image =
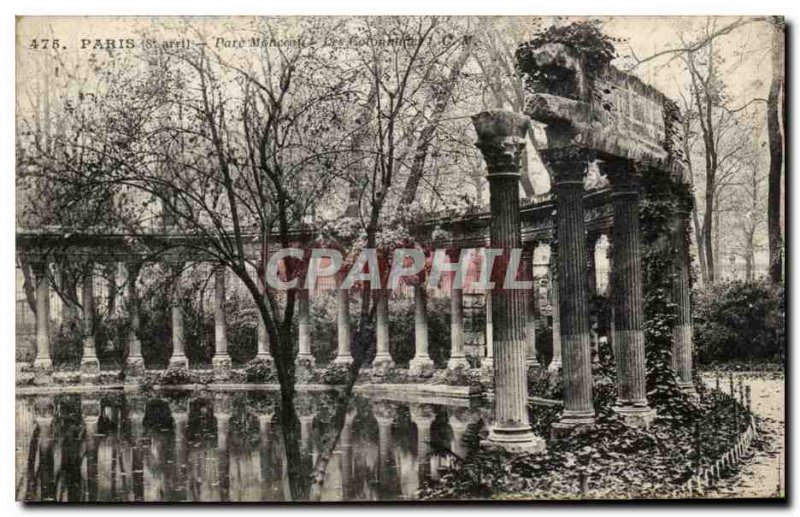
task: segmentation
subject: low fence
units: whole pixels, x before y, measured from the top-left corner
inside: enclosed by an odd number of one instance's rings
[[[738,423],[740,418],[747,418],[747,428],[737,436],[732,447],[715,461],[712,465],[699,468],[699,460],[701,456],[700,424],[697,424],[695,432],[695,446],[698,463],[697,472],[681,485],[675,493],[675,497],[686,498],[702,496],[715,487],[717,482],[742,461],[744,455],[749,449],[758,433],[756,420],[751,410],[751,390],[749,385],[744,386],[740,377],[738,384],[738,391],[734,385],[733,375],[729,373],[729,393],[723,392],[720,388],[720,377],[718,373],[716,377],[715,388],[710,394],[718,401],[729,402],[733,414],[734,428],[739,429]],[[740,415],[739,405],[744,406],[747,411]]]

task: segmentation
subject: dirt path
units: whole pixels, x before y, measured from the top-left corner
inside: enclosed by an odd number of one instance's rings
[[[751,449],[750,456],[742,466],[740,472],[716,491],[718,497],[749,498],[768,498],[784,496],[785,484],[785,388],[783,377],[770,378],[762,375],[735,374],[737,385],[738,377],[742,377],[744,383],[751,385],[751,400],[754,413],[763,419],[760,428],[760,438]],[[710,386],[714,385],[713,377],[704,376],[705,382]],[[727,377],[722,388],[727,392]]]

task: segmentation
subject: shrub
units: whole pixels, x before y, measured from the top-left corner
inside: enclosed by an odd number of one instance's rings
[[[271,362],[261,359],[253,359],[246,364],[245,369],[245,381],[251,383],[269,383],[278,381],[274,366]]]
[[[782,286],[775,286],[763,281],[753,282],[734,281],[710,286],[696,291],[695,304],[695,342],[698,363],[707,364],[717,361],[754,360],[772,360],[783,361],[785,352],[785,294]]]
[[[157,384],[164,385],[180,385],[191,384],[192,380],[190,374],[186,369],[178,368],[170,368],[159,375]]]

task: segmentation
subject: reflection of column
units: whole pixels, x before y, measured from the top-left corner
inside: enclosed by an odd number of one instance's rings
[[[306,413],[297,416],[300,424],[300,442],[301,450],[307,453],[310,453],[312,449],[312,437],[313,423],[315,416],[313,413]]]
[[[374,293],[376,300],[376,355],[373,361],[373,369],[390,368],[394,366],[389,347],[389,322],[388,305],[389,291],[385,289],[376,289]]]
[[[553,355],[548,369],[552,371],[559,371],[562,367],[562,353],[560,315],[559,291],[557,274],[553,271],[554,257],[551,249],[550,288],[549,288],[552,322],[552,345]]]
[[[128,340],[129,350],[126,361],[127,368],[133,376],[145,369],[144,359],[142,355],[141,346],[141,342],[138,335],[140,328],[140,302],[136,286],[141,267],[140,263],[131,262],[127,264],[128,273],[127,286],[127,299],[130,323],[130,328],[128,332]]]
[[[615,409],[631,425],[649,425],[656,413],[648,407],[646,396],[643,296],[642,292],[641,249],[639,239],[639,193],[634,172],[625,164],[607,171],[612,183],[612,197],[614,212],[614,268],[613,281],[615,329],[615,337],[619,342],[617,348],[620,357],[618,361],[618,405]]]
[[[220,490],[220,501],[228,501],[230,493],[230,461],[228,445],[230,415],[230,401],[226,398],[215,399],[214,410],[214,415],[216,420],[217,442],[219,482]]]
[[[409,408],[411,420],[414,424],[417,430],[417,473],[421,478],[425,478],[429,475],[431,430],[431,426],[435,416],[431,406],[421,405],[413,405]]]
[[[186,501],[188,496],[187,462],[186,439],[186,432],[188,420],[188,413],[187,409],[182,402],[177,402],[171,406],[174,424],[175,442],[175,472],[176,474],[173,487],[175,492],[175,500],[180,501]]]
[[[529,422],[527,382],[525,328],[525,293],[520,289],[504,289],[504,270],[491,278],[495,283],[492,302],[494,328],[496,343],[494,373],[495,401],[495,419],[489,435],[490,443],[515,451],[536,451],[544,449],[544,440],[534,435]],[[490,248],[502,250],[502,263],[509,264],[512,250],[521,248],[521,235],[519,197],[520,160],[530,125],[526,116],[506,111],[487,111],[471,117],[478,136],[478,146],[486,160],[490,190],[490,205],[492,222],[490,230]]]
[[[85,268],[82,283],[83,328],[84,337],[83,342],[83,353],[81,361],[81,373],[83,379],[92,379],[99,371],[99,362],[96,353],[95,341],[94,308],[94,290],[93,263],[88,263]]]
[[[395,471],[394,459],[393,455],[392,430],[394,411],[390,404],[386,403],[378,403],[372,407],[374,417],[378,426],[378,448],[379,452],[378,469],[378,477],[381,484],[381,492],[384,498],[391,497],[395,495],[398,489],[394,475]]]
[[[84,426],[84,439],[86,463],[86,480],[87,492],[84,500],[87,502],[96,502],[98,498],[98,454],[97,433],[100,411],[100,401],[97,399],[83,399],[81,408]]]
[[[447,365],[448,369],[465,368],[469,366],[465,356],[464,345],[463,301],[463,289],[451,288],[451,343],[450,358]]]
[[[129,416],[132,439],[132,464],[131,466],[134,501],[139,502],[144,502],[144,487],[143,444],[142,440],[143,434],[144,406],[144,400],[140,399],[136,400],[130,398],[130,405]]]
[[[353,422],[356,416],[356,410],[351,410],[346,414],[344,425],[340,435],[338,450],[341,454],[340,463],[340,470],[342,489],[342,499],[346,501],[349,500],[352,466],[352,430]]]
[[[333,363],[340,364],[348,365],[352,363],[353,359],[350,351],[351,339],[349,300],[349,291],[338,287],[337,292],[337,355]]]
[[[35,410],[35,420],[39,430],[39,466],[38,470],[40,487],[40,500],[44,502],[52,501],[56,501],[56,488],[54,468],[55,464],[53,445],[53,421],[54,413],[53,400],[48,397],[42,397],[36,401]],[[29,472],[28,475],[35,476],[35,472]]]
[[[532,281],[532,288],[526,291],[525,304],[525,326],[526,348],[526,367],[533,368],[540,366],[537,359],[536,340],[536,323],[535,319],[536,291],[533,287],[535,280],[533,276],[533,258],[535,246],[535,242],[523,247],[522,260],[523,275],[522,280]]]
[[[467,427],[467,423],[457,409],[449,408],[449,422],[453,435],[451,446],[452,452],[457,456],[462,459],[466,458],[466,448],[463,442]]]
[[[429,355],[429,341],[427,311],[427,293],[424,285],[414,285],[414,306],[415,328],[415,354],[409,364],[409,373],[412,375],[419,375],[432,370],[434,366],[432,360]]]
[[[564,389],[564,410],[560,421],[554,425],[554,430],[563,430],[579,425],[593,423],[591,354],[587,305],[586,279],[587,273],[584,210],[583,201],[583,179],[588,159],[577,154],[573,148],[542,151],[543,160],[553,174],[557,214],[557,270],[559,293]]]
[[[228,370],[231,366],[231,359],[228,350],[227,328],[225,318],[225,310],[224,306],[225,298],[225,271],[224,267],[216,267],[214,273],[215,280],[214,297],[215,350],[212,360],[212,366],[216,369]]]
[[[691,305],[689,275],[690,261],[686,238],[689,215],[688,208],[682,207],[677,212],[675,218],[675,230],[673,234],[673,245],[675,250],[674,265],[673,301],[677,306],[677,321],[672,330],[673,338],[673,361],[676,370],[678,384],[685,392],[694,393],[692,374],[693,333],[691,315]]]
[[[182,301],[182,273],[181,275],[182,264],[175,267],[174,276],[174,283],[172,287],[171,312],[172,312],[172,336],[173,350],[169,362],[169,368],[188,368],[188,361],[184,349],[184,327]]]
[[[309,293],[308,289],[300,289],[297,291],[298,313],[298,337],[299,341],[296,362],[314,366],[314,358],[311,351],[310,322]]]
[[[41,370],[48,371],[52,369],[52,361],[50,356],[49,329],[49,316],[50,308],[49,299],[50,295],[49,290],[49,281],[47,264],[43,262],[33,263],[33,269],[36,281],[36,337],[37,351],[34,363],[34,368]]]

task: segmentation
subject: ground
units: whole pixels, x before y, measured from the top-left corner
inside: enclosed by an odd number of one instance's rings
[[[753,375],[742,373],[737,375],[744,377],[744,383],[750,383],[752,407],[755,414],[764,419],[764,427],[761,431],[761,437],[765,439],[762,447],[754,447],[750,453],[754,456],[744,464],[740,473],[728,483],[718,489],[714,495],[721,497],[742,498],[760,498],[785,496],[785,380],[782,375],[764,374]],[[703,376],[708,386],[713,386],[714,380],[713,376]],[[723,390],[728,390],[724,381]]]

